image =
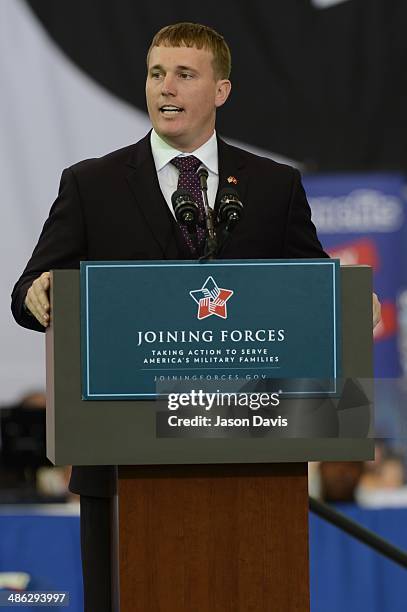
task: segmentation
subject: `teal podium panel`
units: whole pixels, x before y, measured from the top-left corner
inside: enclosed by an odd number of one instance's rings
[[[285,395],[336,395],[337,381],[341,374],[339,270],[339,260],[322,259],[302,260],[198,261],[81,262],[82,397],[88,400],[155,399],[164,395],[179,385],[187,392],[196,388],[197,380],[220,390],[250,389],[250,383],[267,380],[274,381],[279,393]]]

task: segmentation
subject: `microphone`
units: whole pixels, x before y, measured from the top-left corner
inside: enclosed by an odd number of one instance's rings
[[[212,211],[209,206],[207,194],[207,185],[208,173],[207,169],[202,165],[197,171],[198,176],[203,197],[206,221],[206,226],[209,238],[213,239],[215,235],[213,224]]]
[[[198,169],[197,173],[200,181],[200,186],[202,191],[207,191],[207,185],[208,173],[207,169],[203,166],[202,166]]]
[[[230,232],[241,218],[243,213],[243,206],[238,193],[235,189],[229,187],[222,189],[218,195],[217,202],[217,223],[226,223],[226,231]]]
[[[199,212],[198,206],[194,201],[190,193],[183,189],[178,189],[170,196],[176,219],[180,225],[186,225],[188,232],[192,234],[196,232],[196,228],[198,220]]]
[[[217,241],[214,226],[213,213],[209,205],[207,193],[208,186],[207,188],[208,171],[204,166],[200,166],[197,171],[197,174],[199,178],[201,190],[202,192],[204,205],[206,226],[207,235],[206,246],[206,253],[204,256],[205,259],[210,259],[214,258],[217,248]]]

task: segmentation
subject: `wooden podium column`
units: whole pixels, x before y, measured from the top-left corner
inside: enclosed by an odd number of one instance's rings
[[[132,466],[119,468],[119,544],[120,612],[309,612],[308,500],[307,463],[286,464],[251,464]]]

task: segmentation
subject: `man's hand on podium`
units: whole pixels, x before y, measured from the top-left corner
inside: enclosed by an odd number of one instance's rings
[[[50,272],[44,272],[41,276],[34,280],[28,291],[24,302],[25,306],[30,312],[39,322],[39,323],[45,327],[49,326],[50,318],[49,289],[50,285]]]
[[[50,272],[44,272],[41,276],[34,280],[31,286],[28,290],[25,300],[25,306],[38,321],[45,327],[49,326],[50,318],[49,290],[50,284]],[[381,306],[377,294],[373,293],[372,295],[373,325],[374,329],[381,320]],[[212,311],[215,307],[215,303],[209,310]]]
[[[377,295],[374,293],[372,294],[373,306],[373,328],[375,328],[380,321],[381,319],[381,305]]]

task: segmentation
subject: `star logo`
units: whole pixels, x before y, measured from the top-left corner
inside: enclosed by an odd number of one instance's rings
[[[209,276],[206,280],[201,289],[190,291],[190,295],[198,305],[198,311],[197,318],[200,320],[208,317],[214,315],[224,319],[227,319],[227,308],[226,303],[233,294],[234,291],[218,287],[212,276]]]

